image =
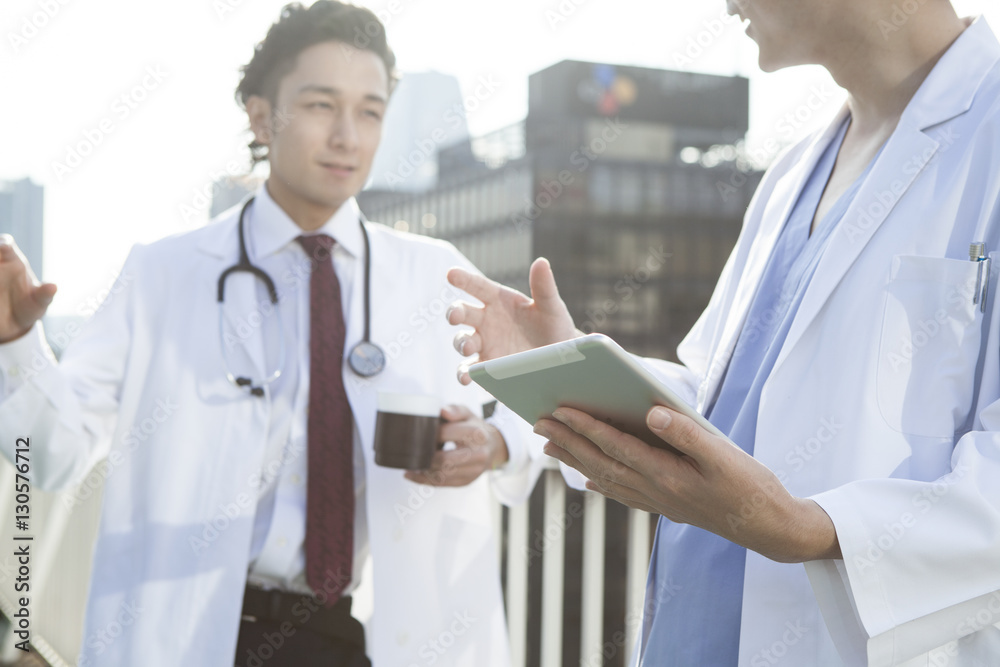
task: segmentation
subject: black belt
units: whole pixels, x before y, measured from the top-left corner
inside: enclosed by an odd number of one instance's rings
[[[341,597],[333,606],[325,607],[313,596],[247,586],[244,595],[242,613],[243,620],[251,622],[270,621],[281,623],[288,622],[297,628],[303,628],[330,638],[339,639],[361,648],[365,646],[363,626],[350,614],[352,601],[350,596]]]

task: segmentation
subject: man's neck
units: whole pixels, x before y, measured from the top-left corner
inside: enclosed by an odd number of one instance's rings
[[[859,37],[850,43],[846,41],[833,45],[831,61],[823,63],[840,86],[848,90],[848,101],[852,114],[852,131],[864,135],[877,133],[888,125],[894,126],[909,102],[938,61],[969,24],[957,16],[949,3],[927,3],[897,30],[886,33],[884,26],[871,16],[862,19],[870,28],[854,32]]]
[[[268,194],[272,199],[289,217],[295,224],[305,232],[313,232],[323,227],[345,202],[341,202],[335,206],[330,206],[316,203],[302,198],[291,192],[280,183],[269,177],[265,184]]]

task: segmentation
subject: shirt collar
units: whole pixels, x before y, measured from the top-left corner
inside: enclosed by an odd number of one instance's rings
[[[249,224],[246,232],[251,241],[255,259],[263,258],[281,250],[304,232],[270,196],[265,183],[260,185],[256,193]],[[361,212],[354,197],[344,203],[324,225],[313,233],[329,235],[353,257],[358,257],[363,253],[364,243],[359,222]]]

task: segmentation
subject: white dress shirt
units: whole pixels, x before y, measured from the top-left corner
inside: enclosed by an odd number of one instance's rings
[[[296,238],[304,233],[274,201],[262,184],[247,215],[246,240],[251,263],[266,266],[278,291],[280,323],[283,328],[286,354],[283,373],[267,387],[271,398],[271,414],[249,560],[249,582],[255,585],[306,594],[312,592],[305,580],[306,486],[308,476],[307,414],[310,386],[310,260]],[[331,256],[341,288],[342,307],[345,314],[350,312],[353,281],[363,279],[365,252],[358,205],[352,197],[315,233],[329,235],[337,241]],[[348,594],[358,585],[362,566],[368,554],[368,536],[365,507],[365,468],[359,433],[354,428],[354,482],[355,486],[354,561],[352,581],[344,593]],[[274,345],[267,346],[269,363],[275,363]],[[261,282],[259,296],[264,301],[267,295]]]

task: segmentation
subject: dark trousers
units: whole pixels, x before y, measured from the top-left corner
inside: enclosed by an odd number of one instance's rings
[[[260,621],[253,622],[242,620],[240,629],[235,663],[236,667],[372,667],[363,647],[358,647],[340,639],[326,637],[306,628],[297,628],[288,636],[289,626],[275,621]]]
[[[363,627],[350,613],[351,599],[346,596],[330,607],[322,607],[314,597],[263,590],[247,587],[244,596],[242,615],[234,667],[372,667],[365,653]]]

